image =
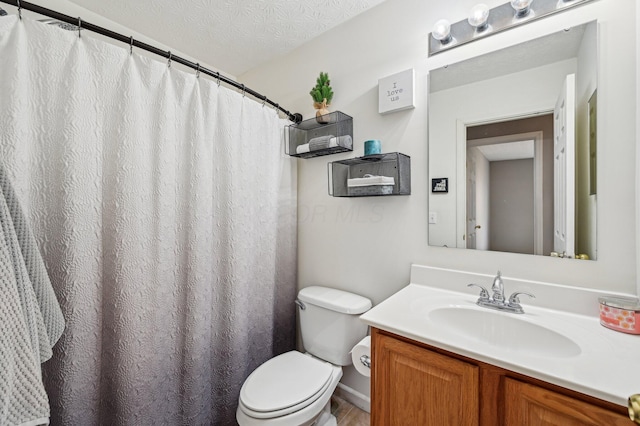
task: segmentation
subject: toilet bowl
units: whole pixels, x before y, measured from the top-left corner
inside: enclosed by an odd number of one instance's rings
[[[236,412],[236,418],[240,426],[336,426],[336,419],[330,412],[330,399],[343,373],[342,366],[351,364],[350,350],[367,334],[367,326],[359,320],[359,315],[371,308],[370,300],[358,295],[330,288],[314,286],[300,290],[296,304],[299,308],[302,343],[307,353],[292,351],[277,356],[265,362],[250,374],[242,386]]]
[[[342,375],[342,368],[296,351],[291,351],[273,358],[260,366],[246,380],[242,388],[236,416],[239,424],[245,426],[261,425],[268,426],[305,426],[314,424],[324,412],[330,410],[330,399]],[[323,426],[319,421],[316,426]]]

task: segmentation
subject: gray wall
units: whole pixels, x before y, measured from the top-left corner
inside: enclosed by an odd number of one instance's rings
[[[529,254],[534,254],[534,176],[533,159],[519,159],[521,160],[494,161],[490,163],[490,250]]]

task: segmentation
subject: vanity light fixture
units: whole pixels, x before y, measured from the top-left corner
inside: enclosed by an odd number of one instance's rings
[[[533,0],[511,0],[510,3],[512,7],[516,12],[516,18],[521,18],[529,15],[531,8],[531,4]]]
[[[476,32],[482,32],[488,28],[488,21],[490,10],[486,4],[481,3],[476,5],[470,10],[470,14],[468,18],[468,23],[473,27],[474,27]]]
[[[439,41],[443,45],[448,44],[452,40],[451,31],[451,26],[450,22],[445,19],[441,19],[435,23],[432,31],[432,35],[434,39]]]
[[[510,0],[509,2],[490,9],[485,4],[478,4],[471,9],[469,18],[452,24],[445,20],[440,20],[436,23],[429,39],[429,48],[428,57],[455,47],[504,31],[577,6],[582,5],[593,0]]]

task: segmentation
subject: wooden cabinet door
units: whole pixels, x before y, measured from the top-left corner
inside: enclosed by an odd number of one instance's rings
[[[448,426],[477,426],[479,413],[478,367],[379,333],[374,330],[373,335],[372,404],[371,424],[381,426]]]
[[[505,410],[505,426],[623,426],[631,426],[632,422],[627,417],[570,397],[533,385],[511,379],[505,378],[504,386]]]

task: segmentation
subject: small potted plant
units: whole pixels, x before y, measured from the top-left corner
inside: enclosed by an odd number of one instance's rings
[[[314,102],[314,107],[316,110],[316,121],[319,123],[328,123],[328,117],[323,117],[330,113],[327,108],[330,104],[333,97],[333,92],[330,83],[328,73],[320,72],[316,82],[316,86],[311,89],[310,94]]]

